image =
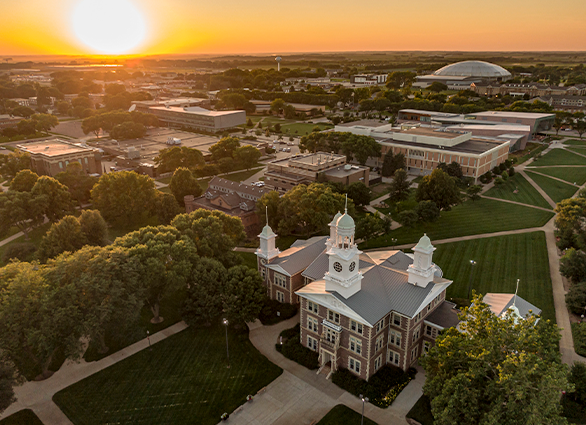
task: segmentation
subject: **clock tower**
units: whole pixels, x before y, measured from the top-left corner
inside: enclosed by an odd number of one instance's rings
[[[263,265],[279,255],[280,253],[279,249],[275,247],[275,243],[276,235],[271,228],[268,223],[268,211],[267,213],[267,223],[264,227],[260,235],[258,235],[260,240],[260,248],[256,252],[257,257],[258,257]]]

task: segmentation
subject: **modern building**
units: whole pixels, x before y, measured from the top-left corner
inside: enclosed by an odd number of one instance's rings
[[[36,174],[43,175],[54,176],[59,173],[65,171],[68,164],[74,162],[80,162],[82,169],[86,174],[102,174],[102,167],[101,162],[102,154],[99,149],[92,148],[82,143],[74,143],[56,138],[50,140],[38,141],[20,144],[16,146],[20,151],[29,153],[31,157],[31,168]]]
[[[182,107],[208,107],[210,103],[208,99],[200,98],[169,98],[167,99],[163,99],[140,101],[133,101],[132,104],[135,105],[134,109],[131,105],[131,111],[134,110],[145,113],[150,113],[149,108],[159,106]]]
[[[369,184],[369,167],[356,165],[346,164],[346,156],[332,153],[318,152],[319,153],[302,154],[282,159],[269,162],[265,176],[265,183],[269,186],[280,192],[285,192],[300,184],[309,184],[313,182],[324,180],[347,185],[357,182],[361,182],[368,186]]]
[[[209,184],[208,188],[203,196],[196,198],[192,195],[185,196],[184,200],[187,214],[200,208],[211,210],[217,210],[241,219],[248,237],[253,238],[257,234],[260,229],[260,225],[256,211],[256,202],[265,194],[272,190],[241,183],[235,182],[217,177],[213,177]]]
[[[471,83],[494,82],[499,82],[506,81],[512,78],[511,73],[498,65],[482,61],[463,61],[442,67],[431,74],[416,77],[416,82],[412,85],[415,87],[425,88],[434,82],[438,82],[457,88],[450,88],[460,90],[470,88]]]
[[[374,85],[378,85],[385,84],[388,78],[388,74],[360,74],[351,76],[351,84]]]
[[[489,137],[473,136],[472,132],[465,128],[459,129],[447,129],[443,127],[418,124],[412,125],[406,124],[399,127],[394,127],[390,124],[376,122],[372,124],[364,121],[356,123],[348,123],[336,126],[335,131],[364,135],[372,137],[381,145],[381,156],[375,165],[381,165],[385,154],[391,151],[395,154],[403,154],[406,160],[407,172],[411,174],[422,175],[429,175],[442,162],[447,163],[456,162],[461,165],[464,176],[471,177],[477,180],[480,176],[508,159],[509,149],[511,142],[524,137],[522,134],[509,136]]]
[[[445,300],[446,290],[452,282],[442,277],[442,271],[432,260],[434,248],[428,236],[423,236],[410,254],[395,250],[364,253],[358,250],[354,237],[355,231],[354,220],[347,214],[338,213],[330,224],[330,237],[314,237],[306,241],[298,241],[289,249],[281,253],[275,246],[276,235],[267,224],[260,235],[260,247],[257,251],[259,271],[265,282],[269,296],[279,302],[300,303],[301,345],[319,353],[320,366],[333,372],[340,368],[348,369],[361,378],[367,380],[385,364],[391,364],[406,370],[433,346],[439,331],[459,324],[455,305]]]

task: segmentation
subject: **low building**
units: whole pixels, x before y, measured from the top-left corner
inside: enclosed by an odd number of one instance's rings
[[[578,112],[586,112],[586,96],[568,95],[547,95],[535,99],[546,103],[553,107],[555,110],[573,113]]]
[[[218,177],[214,177],[209,183],[208,188],[203,196],[196,198],[192,195],[185,196],[184,200],[187,214],[200,208],[211,210],[217,210],[241,219],[248,237],[252,238],[259,232],[260,228],[258,217],[256,213],[256,202],[265,194],[272,190],[266,188],[258,187],[239,182],[235,182]]]
[[[15,128],[18,124],[18,123],[24,119],[24,118],[11,115],[7,114],[3,114],[1,115],[0,116],[0,131],[7,128]]]
[[[148,109],[149,113],[155,114],[162,123],[175,127],[187,127],[196,130],[202,130],[207,132],[216,133],[224,131],[246,123],[246,111],[213,111],[198,107],[153,106]]]
[[[167,99],[150,100],[140,101],[133,101],[132,104],[136,106],[131,110],[135,110],[139,112],[148,113],[152,111],[148,110],[152,107],[161,106],[166,107],[166,106],[183,108],[184,107],[209,107],[210,103],[208,99],[200,98],[171,98]]]
[[[280,192],[285,192],[300,184],[308,184],[318,181],[328,181],[348,185],[357,182],[361,182],[368,186],[369,184],[369,167],[346,164],[346,155],[332,154],[320,152],[317,153],[296,155],[292,157],[269,162],[265,174],[265,183],[269,186]]]
[[[351,84],[375,85],[381,85],[386,83],[389,74],[360,74],[351,76]]]
[[[508,83],[504,84],[475,82],[471,84],[470,89],[480,95],[489,97],[509,95],[515,97],[522,97],[526,95],[532,98],[536,97],[556,95],[566,96],[586,95],[586,84],[580,84],[568,87],[554,86],[538,83]]]
[[[344,367],[366,381],[386,363],[406,370],[432,347],[440,331],[459,324],[454,304],[446,301],[446,290],[452,282],[442,277],[442,270],[432,262],[434,247],[425,235],[413,249],[414,255],[395,250],[364,253],[358,250],[354,237],[355,227],[354,220],[347,214],[338,213],[330,224],[330,237],[317,237],[304,241],[298,241],[289,249],[281,253],[275,246],[276,235],[267,224],[260,235],[260,247],[257,251],[258,267],[270,297],[279,301],[300,304],[301,345],[319,353],[320,370],[327,367],[332,372]]]
[[[47,175],[53,177],[57,174],[66,170],[68,164],[74,162],[79,162],[83,171],[87,174],[102,174],[102,168],[101,161],[102,155],[99,149],[92,148],[82,143],[74,143],[56,138],[55,139],[25,143],[16,146],[20,151],[29,153],[31,157],[31,169],[36,173],[40,175]]]
[[[376,122],[372,124],[363,121],[355,123],[348,123],[336,126],[335,131],[346,132],[373,137],[381,146],[381,157],[375,161],[381,166],[385,154],[391,151],[395,154],[404,154],[408,173],[418,175],[428,175],[441,163],[447,163],[456,162],[461,165],[464,176],[471,177],[477,180],[480,176],[508,159],[509,149],[512,140],[516,137],[522,138],[523,134],[516,136],[486,137],[474,136],[466,128],[460,129],[448,129],[441,127],[425,126],[420,124],[395,127],[389,124]]]

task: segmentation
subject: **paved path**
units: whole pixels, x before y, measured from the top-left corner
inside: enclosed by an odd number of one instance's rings
[[[540,186],[535,183],[533,179],[526,174],[524,170],[521,170],[520,173],[539,193],[550,205],[552,208],[556,208],[556,203],[551,198]]]
[[[230,415],[230,423],[239,424],[309,424],[317,422],[333,407],[338,404],[343,404],[360,413],[362,408],[362,402],[356,397],[348,393],[320,375],[286,358],[276,351],[275,344],[281,331],[295,326],[299,320],[298,315],[288,320],[272,326],[262,326],[258,321],[249,325],[250,329],[250,339],[253,345],[272,362],[284,369],[283,375],[268,385],[265,391],[255,397],[253,403],[247,403]],[[381,409],[370,404],[365,404],[365,416],[380,424],[403,425],[407,423],[403,417],[418,400],[425,377],[421,371],[415,380],[411,382],[389,408]]]
[[[36,413],[45,425],[70,425],[71,423],[68,419],[52,401],[53,395],[59,391],[120,361],[148,347],[149,343],[147,339],[143,339],[113,354],[98,361],[88,363],[83,360],[79,362],[66,361],[63,366],[48,379],[41,381],[29,381],[15,388],[15,394],[18,400],[10,406],[0,415],[1,419],[23,409],[30,408]],[[180,322],[150,336],[150,344],[155,344],[185,329],[187,326],[184,322]]]
[[[498,198],[483,195],[479,195],[483,198],[508,203],[514,204],[527,207],[534,208],[542,210],[549,212],[552,212],[552,209],[545,208],[516,201],[509,200]]]
[[[574,183],[568,182],[559,178],[536,171],[537,169],[538,171],[539,167],[535,167],[535,169],[531,169],[530,167],[527,171],[529,171],[535,174],[537,174],[551,179],[556,180],[563,183],[572,185],[578,188],[580,187],[580,186]]]

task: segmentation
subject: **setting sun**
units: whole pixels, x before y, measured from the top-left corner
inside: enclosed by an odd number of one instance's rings
[[[96,53],[105,54],[119,54],[130,53],[144,42],[147,32],[146,24],[143,14],[130,0],[81,0],[76,6],[72,15],[73,30],[80,41]]]

